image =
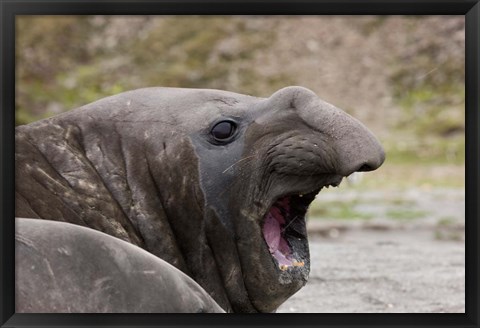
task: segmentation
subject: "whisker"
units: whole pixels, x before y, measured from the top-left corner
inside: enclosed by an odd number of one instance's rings
[[[249,159],[253,157],[255,157],[258,155],[252,155],[241,159],[234,163],[223,171],[222,174],[229,170],[230,169],[234,166],[243,161]]]
[[[297,216],[294,217],[281,231],[282,234],[295,220],[299,218],[298,214]]]

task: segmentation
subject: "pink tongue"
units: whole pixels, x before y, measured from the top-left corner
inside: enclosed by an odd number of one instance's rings
[[[290,266],[294,263],[285,256],[285,255],[278,250],[274,252],[273,255],[277,260],[279,264],[279,265],[283,265]]]
[[[270,253],[275,253],[278,249],[280,241],[281,236],[280,223],[273,217],[271,213],[268,213],[266,217],[265,222],[263,227],[263,231],[264,237],[269,247]]]
[[[288,258],[291,256],[291,251],[285,239],[281,238],[281,227],[280,223],[276,218],[276,213],[272,214],[271,212],[267,214],[263,228],[264,237],[269,247],[270,252],[277,260],[280,265],[292,266],[292,260]],[[284,222],[283,217],[282,220]]]

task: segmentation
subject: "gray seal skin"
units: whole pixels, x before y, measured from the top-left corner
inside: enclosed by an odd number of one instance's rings
[[[53,312],[76,313],[156,313],[160,312],[179,313],[223,313],[222,308],[193,280],[166,262],[138,247],[119,239],[91,229],[68,223],[33,219],[22,219],[16,218],[15,244],[16,258],[15,300],[16,312],[49,313]]]
[[[139,89],[103,99],[55,117],[16,128],[16,216],[66,221],[96,229],[139,246],[170,263],[194,279],[228,312],[272,312],[306,283],[310,267],[305,222],[305,212],[317,193],[325,186],[338,185],[343,178],[356,171],[371,171],[383,164],[385,156],[383,149],[371,132],[358,121],[339,109],[323,101],[309,90],[301,87],[288,87],[275,92],[270,98],[259,98],[219,90],[162,88]]]

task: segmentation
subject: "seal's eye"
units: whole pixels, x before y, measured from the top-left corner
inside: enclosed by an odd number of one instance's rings
[[[234,134],[236,126],[234,122],[228,121],[222,121],[218,123],[211,129],[211,133],[215,140],[220,141],[226,141]]]

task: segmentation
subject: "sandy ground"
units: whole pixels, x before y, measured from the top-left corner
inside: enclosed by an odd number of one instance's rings
[[[457,202],[446,206],[444,198],[436,197],[422,197],[419,205],[430,209],[431,215],[412,221],[399,223],[392,220],[376,220],[348,222],[310,220],[309,231],[311,258],[311,273],[307,285],[288,300],[278,309],[278,313],[415,313],[461,313],[465,311],[465,256],[464,233],[464,202],[461,197],[457,197]],[[459,214],[447,225],[442,223],[442,217],[448,212]],[[452,199],[450,192],[447,198]]]

